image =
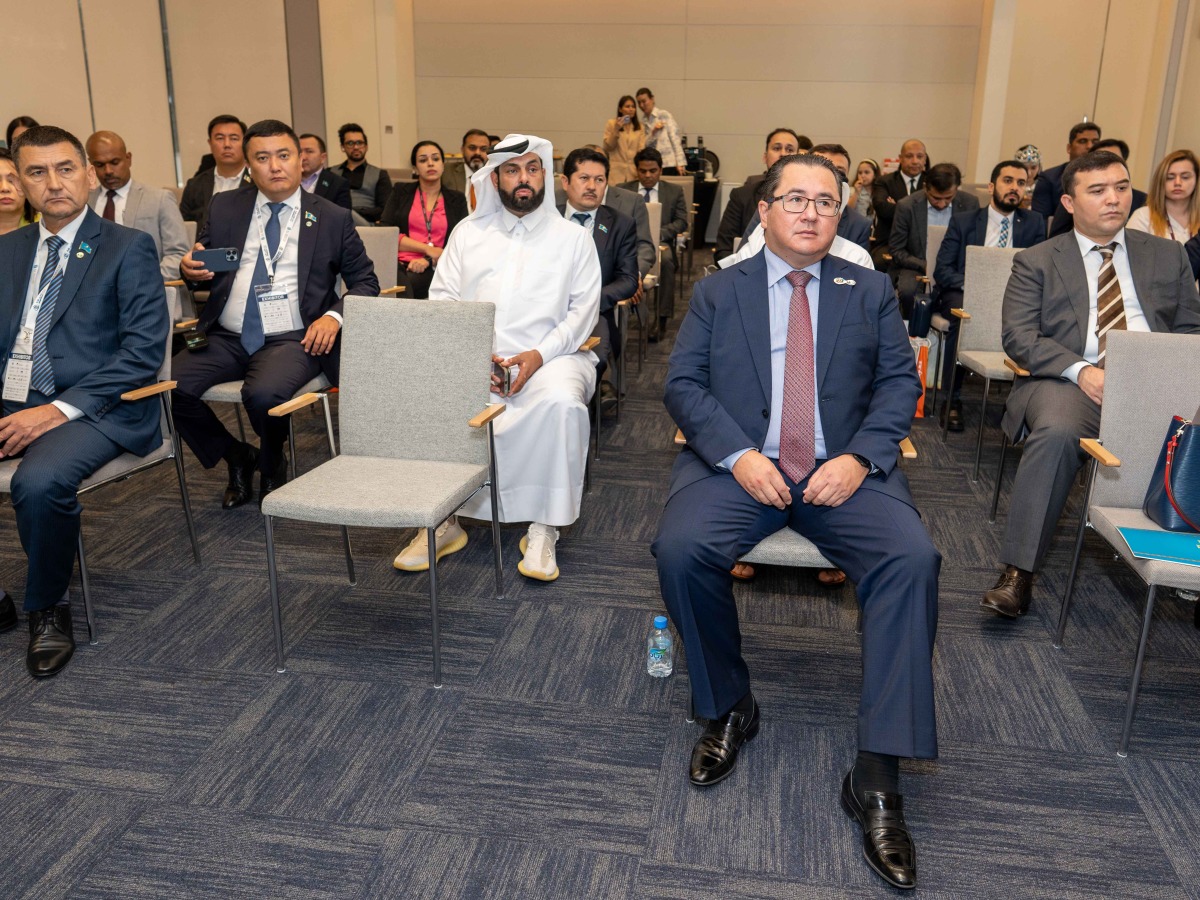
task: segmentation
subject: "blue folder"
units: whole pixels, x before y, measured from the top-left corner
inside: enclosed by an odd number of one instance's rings
[[[1200,534],[1131,528],[1118,528],[1119,532],[1136,558],[1162,561],[1200,567]]]

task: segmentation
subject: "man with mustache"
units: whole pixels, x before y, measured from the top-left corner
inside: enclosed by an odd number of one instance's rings
[[[479,129],[470,129],[464,134],[461,150],[464,166],[464,176],[465,182],[462,187],[467,197],[469,211],[473,211],[476,204],[476,199],[473,187],[470,183],[470,177],[487,163],[491,142],[487,133]]]
[[[557,214],[553,204],[545,202],[546,178],[554,172],[551,142],[528,134],[509,134],[492,149],[486,165],[471,177],[478,201],[474,212],[451,232],[429,291],[429,300],[491,301],[496,307],[492,400],[508,407],[494,422],[499,494],[498,518],[503,522],[530,522],[518,570],[531,579],[550,581],[559,577],[555,548],[559,529],[578,519],[590,429],[587,403],[595,388],[597,357],[589,351],[578,351],[597,325],[601,291],[601,269],[595,244],[587,230]],[[404,572],[428,570],[427,535],[422,529],[393,563]],[[464,548],[468,536],[453,516],[435,530],[437,558]],[[491,518],[490,494],[484,490],[460,508],[464,516],[487,521]]]
[[[950,314],[950,309],[962,307],[967,246],[1026,248],[1036,245],[1045,239],[1046,227],[1044,217],[1039,213],[1019,208],[1028,182],[1028,169],[1019,160],[1006,160],[997,164],[992,171],[989,187],[992,198],[986,209],[962,213],[952,218],[937,257],[934,275],[934,299],[938,310],[951,324],[947,335],[941,384],[950,386],[947,401],[950,431],[962,432],[961,386],[965,370],[957,367],[955,363],[960,320]]]

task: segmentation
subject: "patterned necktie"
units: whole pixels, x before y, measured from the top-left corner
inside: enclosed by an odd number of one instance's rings
[[[914,193],[917,189],[917,179],[914,177],[910,177],[909,182],[909,194]]]
[[[282,202],[268,203],[271,215],[264,228],[267,246],[260,249],[256,263],[246,304],[240,337],[241,343],[248,354],[253,354],[265,344],[265,338],[255,286],[269,283],[265,259],[267,255],[273,257],[278,249],[280,236],[279,214],[287,204]]]
[[[586,228],[590,217],[590,213],[583,213],[577,212],[572,214],[572,219],[578,223],[579,225]]]
[[[65,268],[59,266],[59,253],[65,242],[59,236],[53,235],[46,239],[47,253],[38,292],[44,292],[44,298],[36,319],[33,340],[31,386],[34,390],[47,397],[52,397],[56,392],[53,370],[46,343],[54,313],[55,304],[63,283]]]
[[[813,275],[804,271],[792,271],[786,277],[793,287],[789,310],[780,437],[780,467],[793,482],[800,482],[813,468],[815,461],[815,415],[814,346],[811,316],[806,288]]]
[[[1002,221],[1000,226],[998,242],[998,247],[1003,248],[1007,248],[1009,245],[1009,220],[1006,216]]]
[[[104,219],[115,222],[115,198],[117,194],[116,190],[109,189],[107,192],[107,200],[102,215]]]
[[[652,189],[648,188],[644,189],[645,197],[645,202],[648,203],[652,202]]]
[[[1107,333],[1113,330],[1125,330],[1127,326],[1122,292],[1113,261],[1116,241],[1102,247],[1097,245],[1091,248],[1101,253],[1103,259],[1097,280],[1097,327],[1098,349],[1097,366],[1104,369]]]

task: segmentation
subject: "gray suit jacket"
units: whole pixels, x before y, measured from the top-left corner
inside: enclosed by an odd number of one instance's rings
[[[1017,379],[1007,401],[1003,428],[1015,439],[1022,431],[1029,390],[1037,378],[1060,378],[1065,370],[1084,359],[1090,308],[1087,276],[1074,231],[1048,240],[1015,255],[1012,272],[1004,295],[1002,314],[1003,346],[1006,354],[1033,376]],[[1183,245],[1127,228],[1124,234],[1137,299],[1153,332],[1200,333],[1200,299]]]
[[[161,274],[166,281],[180,278],[179,265],[182,258],[190,249],[181,212],[172,192],[131,180],[121,224],[149,234],[154,241],[159,258]],[[103,188],[97,188],[90,194],[89,205],[94,210],[99,199],[105,192]]]
[[[657,258],[657,244],[650,232],[648,215],[644,201],[636,194],[623,188],[609,184],[603,205],[633,218],[637,227],[637,249],[639,274],[642,278],[652,269]],[[561,186],[561,181],[555,178],[555,206],[562,207],[566,202],[566,195]]]
[[[889,243],[893,259],[892,269],[907,268],[925,274],[928,225],[928,203],[925,192],[922,188],[900,201],[896,205]],[[979,201],[975,195],[959,190],[951,203],[951,218],[962,213],[979,210]]]

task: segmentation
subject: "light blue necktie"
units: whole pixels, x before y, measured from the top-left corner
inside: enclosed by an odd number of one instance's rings
[[[590,215],[589,213],[582,213],[578,212],[572,214],[572,219],[576,221],[581,226],[586,228]]]
[[[279,213],[287,206],[284,202],[268,203],[271,214],[269,220],[263,229],[268,246],[260,249],[253,275],[244,313],[241,335],[241,342],[247,353],[252,355],[265,344],[265,339],[255,286],[268,283],[268,275],[265,260],[266,256],[274,257],[279,245],[280,235]]]
[[[1006,216],[1002,221],[999,232],[998,247],[1003,248],[1007,248],[1009,239],[1009,220]]]
[[[59,252],[65,242],[55,234],[46,239],[47,250],[45,264],[39,286],[39,292],[44,292],[44,299],[36,318],[33,341],[31,387],[44,396],[52,397],[56,392],[53,370],[46,343],[54,313],[56,300],[64,279],[64,267],[59,266]]]

